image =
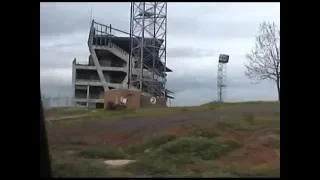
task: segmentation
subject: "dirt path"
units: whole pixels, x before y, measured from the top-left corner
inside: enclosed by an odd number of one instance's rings
[[[68,116],[54,117],[46,118],[47,121],[51,121],[62,120],[74,119],[89,116],[85,114],[81,115],[74,115]]]

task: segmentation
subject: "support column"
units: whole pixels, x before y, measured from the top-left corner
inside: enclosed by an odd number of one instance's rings
[[[89,47],[93,61],[95,65],[97,68],[97,72],[100,80],[104,88],[104,90],[105,92],[109,90],[107,83],[102,70],[99,62],[94,48],[93,47]]]
[[[75,97],[75,88],[76,74],[76,59],[74,59],[72,63],[72,91],[73,89],[72,96],[73,96],[72,99],[72,105],[75,106],[76,106]]]
[[[88,84],[87,89],[87,96],[86,97],[87,101],[87,105],[86,105],[88,109],[89,105],[89,98],[90,90],[89,92],[90,87],[89,89],[90,86]]]

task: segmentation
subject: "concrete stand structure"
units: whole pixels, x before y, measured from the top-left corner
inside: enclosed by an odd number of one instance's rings
[[[72,69],[72,81],[74,97],[74,105],[100,108],[104,108],[104,98],[105,92],[114,89],[123,89],[123,88],[136,90],[140,90],[137,86],[130,86],[130,79],[136,79],[141,73],[141,69],[136,63],[138,62],[134,56],[131,57],[131,48],[133,41],[129,34],[123,31],[113,28],[110,26],[105,25],[92,21],[92,23],[88,40],[88,45],[90,53],[88,62],[84,63],[79,63],[74,58]],[[162,82],[163,85],[166,81],[166,72],[172,72],[170,69],[165,67],[163,63],[159,60],[153,64],[162,76],[155,79],[154,74],[150,69],[144,68],[142,69],[144,78],[149,78],[151,82]],[[165,99],[174,98],[168,94],[173,93],[165,89],[161,93],[153,94],[148,91],[149,87],[145,86],[141,89],[143,95],[164,97]],[[122,37],[118,36],[123,33]]]

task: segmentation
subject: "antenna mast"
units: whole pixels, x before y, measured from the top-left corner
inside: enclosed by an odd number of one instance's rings
[[[137,75],[131,77],[130,87],[134,87],[152,96],[165,96],[166,70],[166,55],[167,9],[167,2],[131,2],[131,13],[130,20],[131,24],[130,28],[131,40],[131,62],[130,66],[137,72]]]
[[[90,6],[90,14],[89,25],[91,25],[92,17],[92,3]]]

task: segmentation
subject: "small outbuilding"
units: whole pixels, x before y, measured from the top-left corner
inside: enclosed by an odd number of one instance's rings
[[[165,97],[154,97],[147,95],[143,95],[140,90],[120,89],[113,89],[106,92],[105,91],[104,100],[104,109],[108,109],[107,108],[108,103],[118,104],[122,104],[128,109],[135,109],[143,107],[166,107],[166,101]]]

